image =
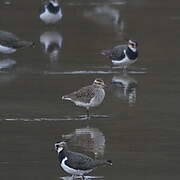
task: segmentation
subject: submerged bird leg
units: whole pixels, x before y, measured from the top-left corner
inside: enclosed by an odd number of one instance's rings
[[[127,74],[127,66],[124,66],[123,69],[123,74]]]
[[[75,180],[75,175],[72,175],[71,178],[73,180]]]
[[[87,116],[87,118],[90,118],[90,115],[89,108],[86,108]]]
[[[83,180],[87,179],[85,177],[85,176],[82,175],[81,178]]]

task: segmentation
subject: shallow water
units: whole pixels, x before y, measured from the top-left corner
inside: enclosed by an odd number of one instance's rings
[[[179,109],[180,80],[179,65],[180,29],[179,1],[137,0],[118,1],[114,0],[86,0],[69,0],[62,2],[63,19],[55,26],[46,25],[38,19],[38,11],[41,1],[32,1],[2,0],[0,4],[0,21],[1,29],[12,32],[24,39],[37,42],[35,48],[29,48],[21,50],[11,55],[0,55],[0,169],[0,179],[6,180],[35,179],[42,180],[64,178],[68,179],[68,175],[58,168],[56,153],[52,150],[55,142],[68,138],[68,144],[72,150],[83,152],[93,157],[110,159],[114,162],[112,167],[99,167],[89,175],[95,177],[103,177],[107,179],[139,180],[143,179],[179,179],[180,147],[179,138],[180,134]],[[61,101],[61,96],[71,92],[91,83],[97,77],[102,78],[108,86],[104,103],[97,108],[91,110],[91,119],[86,118],[84,109],[77,107],[69,102]],[[100,51],[124,42],[129,37],[138,40],[140,56],[137,62],[130,67],[127,73],[122,73],[122,70],[110,67],[110,62],[100,55]],[[114,21],[108,21],[108,18],[96,18],[98,8],[103,9],[105,4],[109,14],[113,14]],[[86,147],[82,146],[86,143]]]

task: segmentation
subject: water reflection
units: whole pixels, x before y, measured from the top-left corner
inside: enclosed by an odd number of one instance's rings
[[[5,84],[11,82],[16,78],[16,74],[8,72],[10,71],[8,70],[10,70],[16,65],[16,61],[12,59],[8,59],[8,58],[6,59],[0,59],[0,83],[1,85],[5,83]]]
[[[0,70],[9,69],[13,67],[16,63],[16,61],[12,59],[6,58],[8,59],[3,59],[1,60],[0,58]]]
[[[69,142],[67,143],[75,147],[82,148],[84,151],[89,152],[93,152],[96,158],[99,158],[103,156],[104,155],[105,143],[105,137],[101,131],[99,129],[95,128],[85,127],[87,128],[75,129],[75,131],[69,134],[63,135],[62,136],[63,139]]]
[[[57,62],[59,55],[60,50],[62,46],[63,38],[61,34],[57,32],[51,31],[47,32],[44,32],[40,37],[40,41],[44,46],[44,52],[49,56],[51,63],[53,63]]]
[[[85,176],[83,177],[87,180],[98,179],[104,179],[104,177],[102,176]],[[72,176],[68,176],[64,177],[60,177],[60,179],[65,180],[74,180]],[[80,176],[76,176],[75,179],[78,179],[82,180],[82,177]]]
[[[124,22],[121,15],[117,9],[107,6],[97,6],[90,10],[84,12],[84,17],[89,19],[95,23],[100,25],[103,26],[109,26],[114,28],[116,32],[121,32],[121,34],[124,30]]]
[[[112,78],[112,83],[111,90],[114,95],[118,98],[122,100],[127,102],[130,106],[133,106],[136,102],[136,90],[138,82],[133,78],[131,77],[127,74],[121,74],[123,75],[115,76]]]
[[[122,5],[126,4],[126,0],[105,0],[107,1],[103,0],[85,0],[87,1],[81,0],[66,0],[68,1],[68,5],[75,6],[90,6],[105,5],[103,4],[110,5]]]
[[[6,5],[11,5],[13,3],[9,0],[5,0],[4,3]]]

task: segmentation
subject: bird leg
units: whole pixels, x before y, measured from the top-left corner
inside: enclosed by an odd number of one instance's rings
[[[85,176],[82,175],[81,178],[83,180],[87,179],[85,177]]]
[[[123,74],[127,74],[127,66],[124,66],[123,69]]]
[[[89,108],[86,108],[87,116],[87,118],[90,118],[90,115]]]

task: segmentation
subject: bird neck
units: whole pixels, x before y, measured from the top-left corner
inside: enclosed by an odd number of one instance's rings
[[[58,152],[58,157],[60,162],[66,157],[66,153],[64,149],[62,151]]]
[[[127,54],[128,58],[133,60],[137,58],[138,54],[137,49],[134,49],[133,47],[133,49],[129,47],[128,47],[126,51],[126,56]]]

